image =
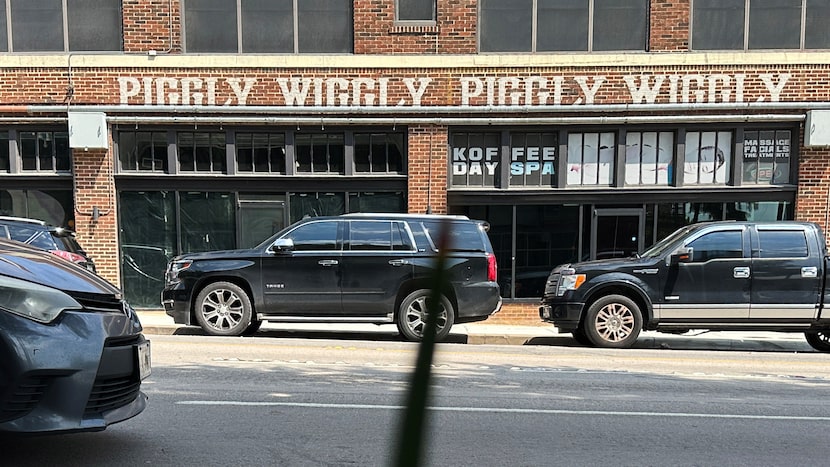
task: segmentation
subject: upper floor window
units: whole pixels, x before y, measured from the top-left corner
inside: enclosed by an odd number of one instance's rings
[[[605,132],[601,133],[569,133],[568,138],[567,185],[603,185],[608,186],[612,184],[615,167],[615,145],[616,135],[612,132]]]
[[[787,130],[767,130],[765,131],[745,131],[743,149],[743,184],[790,184],[791,146],[791,132]]]
[[[122,49],[122,23],[121,0],[0,0],[0,52],[56,52],[79,51],[118,51]]]
[[[296,165],[298,173],[331,174],[344,174],[345,147],[343,134],[331,133],[333,134],[301,134],[295,136]]]
[[[626,132],[625,163],[625,184],[630,186],[643,185],[653,185],[668,186],[672,181],[672,163],[674,152],[674,134],[670,132],[653,132]]]
[[[226,173],[226,136],[224,132],[179,132],[177,136],[179,167],[182,172],[201,172]]]
[[[729,181],[730,164],[732,159],[732,133],[728,131],[708,131],[704,132],[690,131],[686,133],[685,148],[685,162],[683,183],[687,185],[714,184],[726,185]]]
[[[346,0],[184,0],[184,19],[185,51],[191,53],[349,53],[353,51],[353,24],[352,1]]]
[[[354,138],[354,158],[355,172],[362,173],[405,173],[405,168],[403,164],[404,144],[404,135],[400,133],[355,133]]]
[[[536,52],[581,51],[646,50],[648,17],[648,0],[595,0],[585,1],[563,0],[481,0],[479,16],[480,34],[480,51],[485,52]]]
[[[411,21],[420,22],[434,22],[436,19],[435,6],[436,0],[396,0],[396,21],[403,21],[407,22]]]
[[[167,147],[167,133],[163,131],[123,131],[118,133],[118,155],[120,162],[121,170],[126,171],[157,172],[168,172]]]
[[[519,132],[510,134],[510,186],[533,187],[556,187],[555,171],[556,155],[558,144],[558,133],[554,132],[535,133],[524,133]]]
[[[71,168],[71,152],[68,133],[64,131],[21,131],[19,135],[21,165],[22,171],[53,172],[69,172]]]
[[[236,133],[236,152],[237,170],[241,173],[255,173],[286,174],[286,166],[285,135],[281,133],[272,134],[266,133]]]
[[[500,180],[501,142],[501,136],[499,132],[476,133],[459,132],[451,135],[450,159],[451,185],[456,186],[491,188],[497,187]]]
[[[826,27],[830,19],[830,3],[826,0],[694,0],[692,14],[692,48],[696,50],[816,49],[830,48],[830,30]]]

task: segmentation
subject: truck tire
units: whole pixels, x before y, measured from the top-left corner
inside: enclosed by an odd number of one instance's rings
[[[252,323],[252,307],[249,297],[243,289],[235,284],[228,282],[221,281],[209,284],[198,294],[195,304],[195,316],[198,324],[207,334],[219,336],[240,336]]]
[[[811,346],[815,349],[822,352],[830,352],[830,331],[823,331],[819,332],[809,332],[804,334],[808,343]]]
[[[596,300],[589,308],[584,320],[584,331],[588,339],[597,347],[614,348],[629,348],[634,344],[642,328],[642,314],[637,304],[627,297],[620,295],[607,295]]]
[[[587,337],[582,325],[581,325],[575,329],[571,332],[572,336],[577,343],[584,346],[590,346],[594,344],[590,341]]]

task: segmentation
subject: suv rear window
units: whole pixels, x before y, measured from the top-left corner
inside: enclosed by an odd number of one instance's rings
[[[474,222],[448,222],[449,232],[449,250],[460,251],[478,251],[487,252],[480,229],[478,224]],[[424,221],[423,225],[433,244],[437,247],[442,221]]]

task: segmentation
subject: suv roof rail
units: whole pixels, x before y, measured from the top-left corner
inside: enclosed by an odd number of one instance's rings
[[[0,216],[0,221],[11,221],[22,222],[40,225],[44,226],[48,225],[47,222],[41,220],[35,219],[18,217],[10,216]]]
[[[381,217],[404,218],[430,218],[441,219],[448,218],[452,219],[469,220],[469,216],[461,215],[426,214],[410,213],[366,213],[361,212],[357,213],[351,213],[340,215],[343,217]]]

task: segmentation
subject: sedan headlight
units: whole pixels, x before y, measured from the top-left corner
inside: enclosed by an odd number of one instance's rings
[[[30,282],[4,276],[0,276],[0,310],[15,314],[45,324],[52,322],[66,309],[81,309],[82,307],[77,301],[62,291]]]

